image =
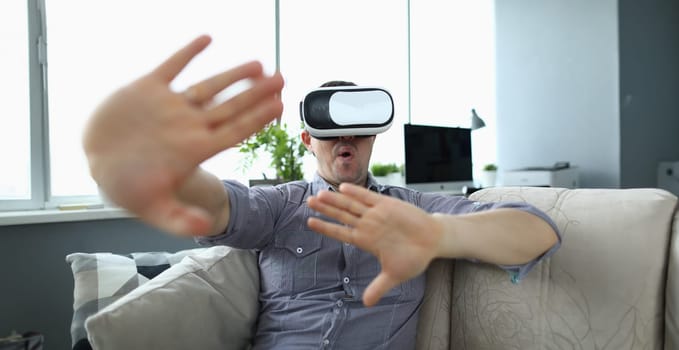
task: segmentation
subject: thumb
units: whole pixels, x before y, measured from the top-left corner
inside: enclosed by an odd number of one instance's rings
[[[399,281],[390,277],[382,271],[368,286],[364,292],[363,299],[364,305],[369,307],[375,305],[386,292],[395,287],[399,284]]]

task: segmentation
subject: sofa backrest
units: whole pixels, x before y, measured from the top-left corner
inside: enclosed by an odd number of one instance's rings
[[[678,249],[674,243],[670,248],[678,198],[666,191],[657,189],[578,189],[507,187],[485,189],[472,194],[471,199],[479,201],[525,201],[546,212],[555,222],[563,234],[562,246],[553,256],[535,267],[519,284],[513,284],[505,272],[493,266],[460,261],[450,264],[452,285],[449,302],[449,347],[423,346],[419,348],[489,349],[677,349],[677,322],[666,322],[666,304],[668,321],[676,320],[679,315],[675,294],[679,291],[674,285],[667,289],[668,299],[666,303],[666,286],[677,282],[673,275],[679,272]],[[446,301],[434,298],[430,296],[423,308],[424,318],[444,317],[436,313],[445,312],[445,307],[436,308],[433,303],[442,304]],[[446,334],[435,334],[438,339],[446,339]],[[430,284],[447,277],[436,276]],[[668,267],[674,273],[668,281]],[[431,320],[423,320],[423,326]]]

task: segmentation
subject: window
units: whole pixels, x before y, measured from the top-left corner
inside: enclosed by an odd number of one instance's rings
[[[492,0],[472,1],[451,1],[419,0],[411,2],[411,123],[416,124],[424,124],[440,126],[463,127],[467,128],[471,126],[471,109],[474,108],[486,123],[486,127],[472,132],[472,145],[475,175],[479,173],[484,164],[495,163],[495,63],[494,4]]]
[[[340,80],[351,81],[359,85],[369,85],[383,87],[390,91],[394,99],[395,109],[394,127],[377,137],[372,158],[385,162],[403,163],[404,159],[402,125],[407,119],[408,90],[407,78],[407,5],[405,1],[383,0],[364,1],[360,0],[348,0],[335,2],[311,0],[297,0],[284,3],[280,14],[280,30],[281,38],[280,61],[281,71],[286,79],[286,86],[282,96],[285,108],[282,120],[295,128],[300,128],[299,103],[307,92],[330,80]],[[305,161],[305,174],[309,180],[316,168],[315,159],[309,155]]]
[[[178,90],[229,67],[254,59],[261,60],[269,71],[274,71],[274,40],[275,36],[273,3],[269,1],[228,2],[213,0],[183,2],[119,0],[112,1],[73,0],[68,2],[52,1],[47,3],[47,18],[49,70],[48,87],[50,130],[51,186],[53,196],[63,196],[97,194],[96,186],[89,176],[81,146],[82,127],[91,112],[100,101],[116,87],[123,85],[154,67],[181,46],[200,34],[209,33],[214,41],[178,78],[174,87]],[[234,157],[227,151],[218,162],[214,160],[205,166],[218,174],[231,175]],[[90,14],[79,16],[73,13]]]
[[[471,107],[475,108],[488,124],[474,135],[475,167],[494,160],[494,61],[493,4],[492,0],[447,2],[394,0],[348,0],[340,2],[301,0],[282,2],[275,0],[228,2],[217,0],[196,0],[191,2],[143,1],[125,0],[113,1],[72,0],[68,1],[0,1],[0,38],[5,54],[0,56],[0,73],[5,83],[0,88],[5,113],[0,120],[0,155],[6,165],[0,177],[0,210],[50,208],[60,203],[97,199],[97,186],[90,178],[81,145],[81,135],[85,121],[98,103],[114,90],[154,67],[177,49],[198,35],[208,33],[214,41],[174,82],[173,88],[179,91],[198,80],[249,60],[260,60],[269,73],[279,67],[286,78],[283,120],[293,132],[300,127],[297,105],[306,92],[329,80],[349,80],[361,85],[375,85],[386,88],[392,93],[395,103],[394,128],[377,138],[373,155],[374,161],[404,163],[402,124],[407,122],[448,126],[468,126]],[[239,170],[241,156],[236,149],[229,149],[202,165],[219,177],[236,179],[244,183],[250,178],[261,176],[258,166],[247,172]],[[309,179],[315,170],[315,160],[310,155],[305,163],[305,174]],[[240,84],[220,97],[225,98],[245,87]]]
[[[21,1],[1,1],[0,6],[0,42],[3,46],[0,58],[0,76],[4,82],[0,86],[0,98],[3,108],[3,113],[0,119],[0,157],[3,163],[2,171],[0,175],[0,200],[5,200],[4,205],[0,209],[8,207],[10,202],[30,200],[32,195],[31,182],[30,112],[29,87],[29,73],[28,20],[26,3]]]
[[[443,2],[430,0],[406,1],[390,1],[386,0],[362,1],[322,2],[311,0],[298,0],[281,7],[280,23],[281,47],[280,54],[281,70],[286,78],[286,86],[283,96],[285,109],[283,120],[298,128],[300,124],[297,105],[306,92],[329,80],[349,80],[361,85],[378,85],[388,89],[394,97],[395,109],[394,127],[377,137],[371,159],[383,163],[404,164],[403,124],[408,122],[444,126],[470,127],[471,108],[476,109],[486,121],[487,128],[475,130],[473,136],[475,171],[486,163],[495,162],[494,116],[495,112],[494,9],[492,0]],[[316,168],[315,161],[309,156],[305,164],[305,173],[308,179]]]

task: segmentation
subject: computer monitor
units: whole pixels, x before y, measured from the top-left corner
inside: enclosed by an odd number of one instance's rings
[[[435,126],[404,124],[405,168],[405,183],[406,187],[425,192],[439,192],[461,194],[464,186],[474,187],[473,179],[471,141],[471,129]]]

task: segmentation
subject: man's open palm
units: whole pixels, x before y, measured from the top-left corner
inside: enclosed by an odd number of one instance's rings
[[[202,35],[177,52],[153,71],[117,91],[99,106],[87,125],[83,142],[93,178],[113,202],[127,209],[144,221],[171,232],[200,234],[208,231],[213,219],[201,208],[189,206],[179,201],[178,192],[185,183],[198,169],[201,163],[219,152],[235,145],[246,138],[282,113],[282,104],[279,97],[284,82],[280,75],[264,76],[260,62],[251,62],[221,73],[194,85],[183,93],[173,92],[169,86],[172,81],[196,55],[208,46],[210,38]],[[221,91],[241,80],[248,80],[252,83],[248,89],[219,104],[213,104],[213,98]]]
[[[375,305],[385,293],[399,284],[424,272],[428,265],[435,256],[442,232],[440,224],[424,211],[404,201],[378,194],[356,185],[342,184],[339,193],[324,191],[308,200],[309,207],[344,224],[340,225],[311,217],[308,222],[310,228],[322,234],[357,246],[375,255],[381,264],[381,272],[367,288],[363,296],[364,304],[368,306]]]

